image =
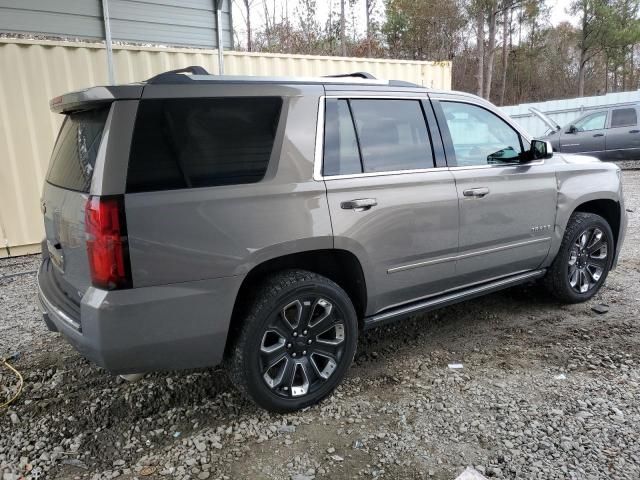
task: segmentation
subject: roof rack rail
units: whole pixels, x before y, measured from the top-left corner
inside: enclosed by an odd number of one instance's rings
[[[185,83],[193,81],[186,75],[180,75],[183,73],[189,73],[193,75],[209,75],[209,72],[204,68],[200,66],[189,66],[184,68],[167,71],[150,78],[146,82],[147,84],[170,83]]]
[[[327,75],[324,77],[336,78],[353,77],[365,79],[375,80],[376,78],[371,74],[367,72],[352,72],[354,73],[340,74],[331,75]]]
[[[403,87],[407,87],[424,88],[424,87],[418,84],[412,82],[401,80],[389,80],[388,82],[389,86]]]

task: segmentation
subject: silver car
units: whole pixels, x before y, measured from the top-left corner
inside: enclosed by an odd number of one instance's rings
[[[640,158],[640,127],[638,123],[638,105],[631,104],[611,107],[606,107],[584,114],[567,125],[562,127],[546,115],[533,107],[529,109],[549,127],[547,134],[540,139],[551,142],[554,151],[560,152],[589,154],[603,160],[635,160]]]
[[[53,151],[41,201],[46,233],[37,286],[48,328],[61,333],[86,357],[116,374],[225,365],[235,385],[257,404],[272,411],[285,412],[306,407],[329,395],[349,371],[360,331],[539,278],[560,302],[585,302],[595,294],[615,266],[625,234],[626,220],[619,168],[590,157],[554,154],[549,143],[532,139],[490,103],[470,94],[431,90],[403,82],[377,80],[365,75],[308,79],[210,76],[199,67],[165,73],[139,84],[91,88],[52,99],[50,108],[66,116]]]

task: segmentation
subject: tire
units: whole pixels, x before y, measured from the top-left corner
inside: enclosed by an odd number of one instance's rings
[[[336,284],[323,276],[303,270],[288,270],[273,275],[265,280],[257,290],[240,320],[242,324],[228,357],[227,365],[232,382],[257,405],[269,411],[281,413],[295,411],[317,403],[330,394],[343,379],[353,360],[357,346],[358,326],[356,312],[348,295]]]
[[[549,292],[559,300],[565,303],[578,303],[587,301],[595,295],[604,283],[611,268],[615,250],[614,237],[611,228],[606,220],[599,215],[591,213],[575,212],[570,218],[559,250],[544,279],[545,286]],[[598,231],[601,235],[598,242]]]

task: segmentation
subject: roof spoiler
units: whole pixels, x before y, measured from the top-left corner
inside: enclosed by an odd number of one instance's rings
[[[130,85],[93,87],[64,94],[53,98],[49,103],[51,111],[64,114],[76,111],[87,110],[100,107],[116,100],[138,99],[142,96],[143,85]]]

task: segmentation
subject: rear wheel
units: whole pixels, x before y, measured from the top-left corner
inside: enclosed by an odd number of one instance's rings
[[[239,389],[247,394],[258,405],[270,411],[281,412],[294,411],[316,403],[331,393],[344,377],[353,359],[356,350],[358,329],[356,313],[348,296],[337,284],[326,278],[311,272],[296,270],[280,272],[267,279],[259,289],[249,307],[229,358],[229,368],[232,379]]]
[[[598,215],[590,213],[575,212],[569,220],[560,249],[545,278],[545,284],[548,290],[557,298],[567,303],[575,303],[587,301],[596,294],[606,279],[612,264],[614,252],[613,234],[609,225],[605,219]]]

